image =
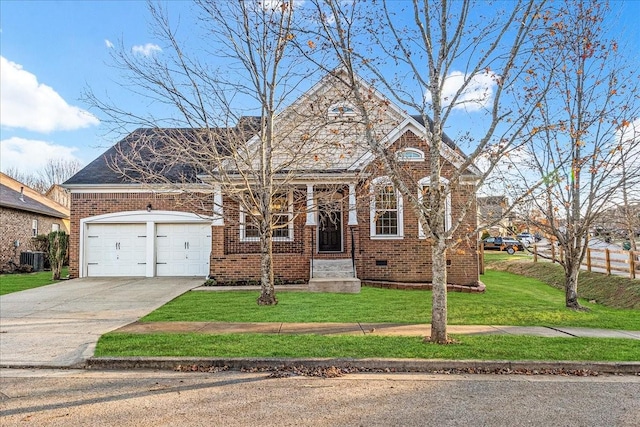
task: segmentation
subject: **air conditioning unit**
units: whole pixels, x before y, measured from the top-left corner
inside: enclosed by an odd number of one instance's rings
[[[44,252],[33,251],[35,252],[21,252],[20,257],[20,264],[27,264],[32,266],[34,271],[42,271],[44,268]]]

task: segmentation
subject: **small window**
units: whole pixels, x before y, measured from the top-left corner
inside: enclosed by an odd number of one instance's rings
[[[405,162],[413,162],[424,161],[425,157],[424,153],[420,150],[413,148],[409,148],[399,151],[396,155],[398,161]]]
[[[56,223],[55,223],[53,224],[52,225],[52,230],[50,231],[55,232],[56,232],[60,230],[60,225]]]
[[[32,220],[32,236],[34,236],[34,237],[38,235],[38,221],[39,220],[36,219]]]
[[[328,115],[330,118],[345,117],[354,117],[356,114],[355,109],[349,104],[336,104],[331,106],[328,111]]]

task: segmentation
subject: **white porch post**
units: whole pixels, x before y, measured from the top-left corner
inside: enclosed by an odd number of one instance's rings
[[[356,201],[355,184],[349,184],[349,208],[348,225],[353,226],[358,225],[357,216],[356,205]]]
[[[316,226],[316,218],[314,210],[314,193],[313,184],[307,184],[306,212],[306,224],[304,225],[311,226]]]
[[[213,212],[213,216],[212,225],[215,226],[223,226],[224,224],[223,198],[222,196],[221,185],[215,185],[214,188]]]

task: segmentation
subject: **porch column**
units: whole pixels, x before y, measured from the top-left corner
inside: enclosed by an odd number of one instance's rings
[[[223,198],[222,196],[221,185],[214,185],[213,215],[212,226],[224,226]]]
[[[356,204],[356,199],[355,184],[349,184],[349,199],[348,197],[349,204],[349,208],[348,225],[353,226],[358,225],[357,217]]]
[[[306,226],[316,226],[316,216],[314,210],[314,195],[313,184],[307,184],[306,212]]]

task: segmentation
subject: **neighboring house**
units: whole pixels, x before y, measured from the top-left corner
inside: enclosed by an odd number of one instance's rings
[[[45,197],[52,200],[70,210],[71,199],[69,190],[65,189],[65,188],[58,184],[54,184],[45,192]]]
[[[34,249],[31,244],[32,237],[58,230],[69,232],[69,209],[59,204],[21,183],[0,172],[0,217],[2,233],[0,235],[0,264],[7,264],[10,260],[19,264],[20,252]]]
[[[123,152],[131,152],[136,141],[162,133],[180,132],[197,134],[200,130],[140,129],[133,132],[84,168],[63,185],[71,191],[70,277],[99,276],[210,276],[219,282],[256,281],[260,276],[260,257],[256,231],[247,220],[248,215],[216,185],[215,176],[199,174],[191,164],[173,165],[165,171],[168,180],[190,188],[189,192],[169,191],[166,185],[136,182],[110,167]],[[364,281],[431,282],[431,248],[414,213],[384,174],[379,164],[358,135],[345,132],[343,147],[323,153],[322,161],[313,161],[289,173],[291,188],[273,201],[281,227],[276,230],[273,244],[275,276],[284,282],[305,282],[316,276],[315,268],[324,262],[338,263],[350,270],[355,266],[354,276]],[[453,238],[465,242],[449,253],[447,263],[449,283],[474,286],[478,281],[477,243],[475,237],[467,239],[466,233],[476,228],[475,186],[478,171],[465,171],[457,182],[449,182],[447,177],[463,163],[464,155],[448,137],[442,147],[443,182],[452,189],[447,205],[447,226],[466,207],[469,212]],[[407,114],[373,89],[367,88],[377,104],[384,107],[379,129],[390,152],[395,152],[406,170],[420,179],[414,194],[420,199],[429,186],[428,142],[420,138],[426,131],[422,119]],[[277,116],[276,129],[292,117],[306,117],[304,111],[321,110],[326,129],[324,135],[337,134],[334,116],[357,116],[348,99],[336,92],[331,75],[327,75],[303,96]],[[298,144],[307,137],[290,133],[291,144]],[[337,99],[341,102],[322,104],[319,100]],[[245,126],[252,118],[244,118],[238,126]]]
[[[480,229],[488,231],[491,236],[508,236],[513,234],[513,221],[514,219],[512,214],[508,215],[506,213],[509,206],[509,202],[507,196],[488,196],[477,198],[477,202],[478,222]]]

